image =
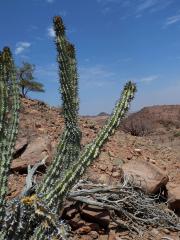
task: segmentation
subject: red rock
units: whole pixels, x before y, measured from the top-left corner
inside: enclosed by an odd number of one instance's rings
[[[121,172],[119,171],[114,172],[112,173],[112,177],[120,177],[121,176]]]
[[[180,211],[180,185],[169,183],[167,184],[168,198],[168,204],[170,208],[176,211]]]
[[[101,175],[97,177],[98,182],[102,183],[103,184],[107,184],[107,186],[110,182],[110,176],[106,174],[101,174]]]
[[[90,235],[92,239],[98,239],[98,235],[99,236],[97,232],[96,231],[92,231],[88,234]]]
[[[127,156],[127,160],[131,160],[133,156],[134,155],[130,154]]]
[[[139,187],[143,190],[148,193],[157,193],[160,189],[160,188],[165,186],[167,183],[169,179],[165,171],[164,171],[160,169],[156,166],[148,162],[141,160],[132,160],[131,162],[125,163],[122,167],[122,168],[124,172],[124,176],[128,177],[130,182],[134,185],[138,186]]]
[[[111,165],[108,166],[108,171],[112,172],[113,170],[113,166]]]
[[[114,231],[110,231],[109,233],[108,240],[116,240],[116,233]]]
[[[98,167],[103,171],[105,171],[107,169],[107,165],[102,164]]]
[[[95,223],[91,223],[87,225],[91,227],[91,231],[94,232],[96,232],[100,230],[99,224]]]
[[[95,222],[104,227],[107,227],[108,226],[110,222],[110,218],[109,213],[108,211],[94,206],[85,206],[85,207],[81,209],[81,215],[86,221]]]
[[[104,162],[105,161],[109,161],[110,159],[109,154],[106,152],[101,152],[99,156],[99,159]]]
[[[135,151],[135,152],[139,154],[142,154],[142,150],[138,148],[137,148],[133,150]]]
[[[42,128],[38,128],[38,133],[39,131],[42,135],[42,133],[46,133],[46,129],[41,127]]]
[[[20,150],[25,146],[28,144],[28,140],[27,137],[21,137],[23,138],[18,138],[18,140],[16,142],[14,150],[14,154],[16,154],[16,152]]]
[[[35,127],[37,128],[41,128],[43,126],[39,123],[35,123]]]
[[[157,237],[158,237],[159,233],[159,231],[157,229],[153,228],[150,233],[150,236],[151,234],[154,238]]]
[[[161,230],[166,234],[170,234],[170,230],[169,230],[165,228]]]
[[[52,153],[52,149],[51,145],[50,140],[47,136],[42,136],[35,139],[31,142],[28,145],[26,149],[18,159],[13,160],[11,167],[11,170],[15,171],[19,171],[25,169],[27,169],[28,165],[32,165],[31,166],[40,161],[46,156],[48,156],[48,158],[45,163],[49,163],[51,161]]]
[[[108,153],[110,157],[115,157],[115,156],[114,152],[110,151]]]
[[[155,164],[156,164],[156,161],[152,159],[150,159],[150,163]]]
[[[70,224],[72,230],[74,231],[84,226],[85,226],[84,220],[83,222],[78,214],[77,216],[76,214],[75,218],[72,219],[67,222]]]
[[[99,238],[99,240],[108,240],[108,235],[100,235]]]
[[[67,202],[63,208],[61,215],[61,218],[66,219],[73,219],[78,212],[78,210],[74,205],[72,202]]]
[[[87,234],[91,231],[91,227],[89,226],[84,226],[80,228],[77,230],[78,235],[79,234]]]

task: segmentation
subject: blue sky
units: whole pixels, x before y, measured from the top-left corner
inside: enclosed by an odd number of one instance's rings
[[[131,111],[135,111],[145,106],[161,104],[180,104],[180,0],[174,0],[70,0],[1,0],[0,9],[0,49],[8,45],[12,49],[16,64],[21,65],[22,61],[27,61],[36,65],[36,78],[45,85],[46,93],[33,93],[29,94],[30,97],[43,100],[51,105],[61,105],[58,91],[59,85],[58,80],[55,45],[54,44],[54,34],[52,28],[52,19],[54,15],[62,15],[66,27],[69,40],[75,44],[77,53],[79,80],[80,106],[80,113],[92,115],[104,111],[110,113],[126,81],[131,80],[137,83],[138,91],[131,107]]]

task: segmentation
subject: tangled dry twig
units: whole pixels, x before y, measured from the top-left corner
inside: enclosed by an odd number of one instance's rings
[[[167,208],[167,204],[161,201],[160,200],[160,196],[156,195],[152,196],[146,194],[141,190],[129,184],[127,179],[123,184],[118,185],[114,186],[110,186],[98,184],[93,184],[92,182],[84,181],[80,181],[73,189],[70,193],[69,198],[72,200],[78,201],[84,203],[88,205],[93,205],[105,209],[109,210],[111,219],[119,226],[122,228],[126,228],[141,235],[142,231],[148,226],[161,227],[170,229],[175,230],[180,230],[179,218],[175,213]]]

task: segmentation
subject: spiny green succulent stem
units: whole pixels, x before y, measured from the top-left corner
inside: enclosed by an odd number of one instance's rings
[[[43,192],[46,191],[47,187],[47,186],[51,186],[52,183],[50,182],[52,181],[54,177],[59,176],[60,172],[60,168],[63,162],[63,157],[66,150],[67,144],[68,144],[67,140],[70,134],[67,130],[65,131],[64,131],[60,141],[56,150],[55,158],[54,159],[45,176],[43,180],[40,184],[37,189],[37,193]]]
[[[4,92],[5,88],[3,78],[3,71],[2,73],[3,69],[2,58],[2,54],[0,51],[0,134],[2,129],[3,129],[3,123],[5,108],[5,96]]]
[[[53,162],[44,178],[43,183],[38,187],[37,191],[42,193],[49,192],[49,190],[54,184],[57,180],[62,178],[65,172],[68,168],[79,156],[80,148],[81,134],[80,130],[78,126],[78,112],[79,108],[78,89],[78,81],[76,61],[75,50],[74,46],[68,42],[65,33],[65,28],[62,21],[61,17],[54,17],[54,28],[56,35],[56,46],[58,55],[58,59],[60,75],[61,92],[62,96],[63,104],[63,110],[65,121],[65,130],[61,139]]]
[[[64,29],[65,29],[61,18],[59,17],[55,17],[54,20],[54,28],[56,35],[56,45],[58,56],[58,60],[60,73],[61,91],[63,102],[63,108],[66,127],[71,129],[72,132],[73,128],[77,126],[78,112],[79,107],[78,92],[78,85],[77,70],[76,65],[75,50],[73,45],[69,43],[66,37]]]
[[[99,153],[100,149],[109,136],[110,136],[118,125],[120,120],[125,114],[128,109],[130,101],[132,100],[136,89],[135,85],[129,82],[125,87],[120,100],[107,124],[101,131],[96,139],[87,147],[85,149],[80,156],[78,161],[76,160],[74,164],[70,165],[66,168],[65,167],[62,175],[60,172],[59,163],[63,163],[63,166],[67,160],[70,162],[71,155],[69,154],[66,155],[66,151],[58,155],[53,162],[52,166],[46,175],[44,183],[41,188],[41,193],[44,193],[43,200],[48,203],[46,204],[56,210],[62,202],[67,193],[72,186],[80,177],[84,172],[87,167],[92,161]],[[64,26],[60,18],[54,18],[54,26],[56,34],[56,40],[57,50],[59,54],[58,60],[60,68],[61,74],[60,78],[61,80],[61,90],[63,102],[64,112],[65,121],[67,130],[70,135],[73,133],[72,129],[77,123],[77,114],[73,112],[76,103],[75,96],[73,99],[73,91],[76,95],[77,89],[73,90],[73,86],[76,88],[77,77],[73,79],[72,75],[75,75],[76,71],[76,65],[74,59],[69,57],[74,57],[74,48],[70,50],[71,46],[65,37]],[[43,228],[42,226],[36,229],[34,236],[34,239],[42,239],[46,236]],[[68,137],[66,135],[62,142],[63,147],[64,145],[64,150],[70,150],[69,145]],[[67,55],[69,50],[69,56]],[[72,153],[73,156],[73,150]]]
[[[10,167],[10,162],[11,164],[13,150],[15,143],[18,130],[19,110],[19,91],[16,80],[16,73],[14,63],[12,59],[12,56],[9,48],[5,47],[3,51],[2,56],[2,62],[3,62],[6,74],[4,76],[4,81],[6,85],[4,85],[6,89],[5,91],[8,93],[8,100],[11,102],[12,106],[10,114],[10,118],[7,123],[3,127],[4,129],[3,134],[1,130],[0,143],[0,220],[2,219],[3,213],[2,214],[4,203],[5,205],[5,199],[7,192],[7,185],[8,175]]]
[[[7,65],[5,61],[4,60],[4,50],[3,53],[0,53],[0,134],[1,138],[3,135],[3,131],[5,131],[5,127],[4,127],[6,123],[5,118],[5,117],[7,110],[7,105],[8,101],[7,96],[7,70],[6,72]]]
[[[119,124],[121,119],[124,117],[129,108],[129,105],[131,101],[134,97],[134,93],[136,92],[136,86],[130,82],[125,86],[121,96],[120,100],[116,106],[113,113],[108,122],[100,132],[95,140],[87,147],[85,149],[80,156],[78,160],[66,173],[63,180],[56,182],[55,186],[53,187],[51,191],[44,196],[44,200],[47,201],[49,206],[56,204],[57,206],[57,202],[62,202],[64,198],[67,194],[70,188],[74,185],[90,164],[92,160],[96,158],[100,152],[100,149],[111,134],[112,134]]]
[[[109,119],[107,123],[99,133],[96,139],[88,146],[85,149],[81,154],[77,162],[75,162],[71,168],[66,171],[64,178],[59,181],[57,180],[54,186],[42,198],[47,204],[51,208],[57,208],[60,203],[61,205],[63,200],[68,193],[71,188],[80,178],[84,172],[87,168],[98,155],[100,153],[100,149],[111,134],[113,134],[115,129],[117,128],[121,120],[125,115],[129,108],[129,105],[133,98],[136,91],[136,87],[133,83],[129,82],[125,86],[120,99],[116,106],[112,115]],[[45,237],[45,233],[43,227],[41,226],[37,228],[33,237],[34,240],[43,240],[43,237]]]

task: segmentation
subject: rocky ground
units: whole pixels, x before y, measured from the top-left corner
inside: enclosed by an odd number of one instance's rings
[[[127,168],[134,169],[143,167],[141,172],[146,176],[151,175],[148,185],[153,193],[154,189],[152,183],[158,187],[162,183],[166,185],[171,200],[169,205],[178,212],[180,208],[180,117],[180,105],[172,106],[153,108],[144,111],[140,123],[145,121],[151,119],[151,131],[147,131],[147,136],[133,136],[129,133],[123,131],[123,127],[118,129],[114,136],[110,137],[109,142],[104,146],[100,155],[89,168],[83,178],[111,185],[120,182],[123,175],[123,167],[128,173]],[[20,116],[20,129],[18,137],[9,179],[9,198],[13,198],[19,194],[24,184],[28,165],[33,165],[41,160],[44,156],[48,155],[47,164],[50,164],[60,134],[62,133],[64,124],[61,109],[49,107],[45,104],[36,100],[22,99],[22,104]],[[116,228],[110,220],[108,213],[102,216],[97,214],[98,209],[88,209],[88,207],[78,209],[69,202],[65,205],[69,210],[65,217],[70,223],[75,234],[75,239],[87,240],[98,239],[103,240],[150,239],[179,240],[178,232],[169,231],[168,229],[158,229],[150,227],[144,233],[143,237],[134,236],[130,235],[128,231],[124,231]],[[94,117],[80,117],[79,122],[83,135],[82,146],[90,142],[96,135],[105,122],[108,116],[101,114],[100,116]],[[42,176],[46,169],[41,169],[37,176]],[[151,174],[149,169],[155,169],[156,175]],[[155,179],[160,182],[153,182]]]

